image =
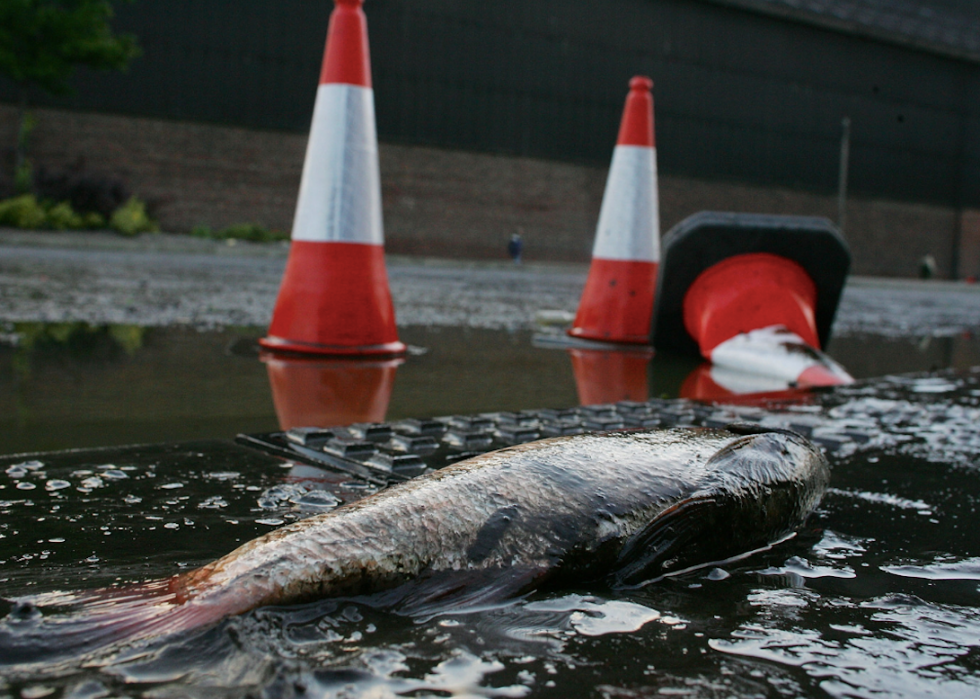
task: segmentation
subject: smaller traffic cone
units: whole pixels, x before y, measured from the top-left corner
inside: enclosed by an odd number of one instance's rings
[[[295,215],[290,252],[268,334],[259,344],[268,349],[322,355],[396,355],[406,350],[398,339],[384,256],[379,163],[366,20],[361,7],[363,0],[336,0],[330,22]]]
[[[590,269],[570,335],[574,337],[609,342],[649,344],[654,297],[659,259],[659,217],[652,89],[653,82],[648,77],[636,76],[631,81],[599,216]]]

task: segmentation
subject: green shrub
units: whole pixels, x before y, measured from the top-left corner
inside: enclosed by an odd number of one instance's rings
[[[69,202],[65,201],[51,206],[46,213],[47,219],[45,223],[47,228],[52,228],[56,230],[78,229],[84,227],[83,217],[74,211]]]
[[[127,202],[115,210],[110,218],[109,224],[111,228],[124,235],[133,236],[143,232],[149,232],[157,230],[155,222],[148,216],[144,203],[135,197],[131,197]]]
[[[33,187],[34,177],[32,162],[28,159],[26,159],[15,169],[14,182],[15,191],[20,194],[25,194],[30,193]]]
[[[0,202],[0,225],[21,228],[40,228],[44,226],[47,218],[46,212],[33,195],[26,194]]]
[[[110,338],[130,356],[134,355],[143,345],[146,328],[140,326],[129,324],[117,324],[113,325],[109,325],[107,331]]]
[[[105,217],[101,214],[97,212],[86,212],[81,215],[83,227],[89,229],[102,229],[106,227],[107,223]]]

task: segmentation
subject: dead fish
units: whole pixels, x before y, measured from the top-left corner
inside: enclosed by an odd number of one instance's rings
[[[792,534],[817,505],[830,477],[826,459],[809,441],[792,432],[731,425],[726,429],[691,428],[587,434],[542,440],[481,455],[383,491],[333,511],[279,528],[196,570],[128,588],[49,597],[45,602],[76,607],[64,624],[52,629],[63,645],[97,646],[200,628],[262,606],[298,603],[321,598],[374,595],[379,604],[409,613],[483,604],[516,596],[542,586],[596,582],[617,586],[637,586],[668,574],[758,550]],[[16,627],[37,612],[29,599],[18,603],[0,626],[0,648],[16,642]]]

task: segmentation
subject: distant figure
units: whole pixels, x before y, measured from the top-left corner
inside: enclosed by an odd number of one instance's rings
[[[930,279],[934,277],[936,273],[936,262],[934,258],[931,254],[927,254],[921,258],[920,262],[919,275],[921,279]]]
[[[516,265],[521,265],[521,259],[523,246],[523,242],[519,233],[513,233],[507,247],[508,253]]]

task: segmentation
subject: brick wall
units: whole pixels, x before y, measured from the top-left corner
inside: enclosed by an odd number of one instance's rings
[[[35,111],[39,123],[32,137],[29,154],[36,168],[113,176],[148,203],[165,231],[186,231],[201,223],[216,228],[245,221],[289,231],[304,155],[306,135],[108,115],[45,109]],[[380,154],[387,250],[394,253],[473,258],[502,258],[511,233],[522,232],[528,260],[588,261],[607,169],[534,159],[381,143]],[[975,239],[977,212],[958,213],[949,207],[854,198],[848,204],[846,233],[854,258],[853,273],[890,276],[915,276],[922,255],[933,254],[941,277],[949,275],[959,226],[964,230],[960,269],[964,275],[978,267]],[[686,216],[703,209],[815,215],[837,218],[836,196],[682,177],[660,176],[661,223],[664,231]],[[18,110],[0,104],[0,187],[9,187]]]

